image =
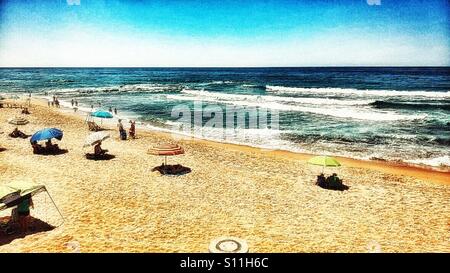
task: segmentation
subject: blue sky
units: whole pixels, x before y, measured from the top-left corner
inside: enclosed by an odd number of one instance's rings
[[[219,1],[174,1],[74,0],[0,0],[0,66],[334,66],[357,65],[450,65],[448,7],[448,0],[411,1],[377,0],[258,1],[254,0],[240,1],[225,0]],[[381,5],[369,5],[378,1]]]

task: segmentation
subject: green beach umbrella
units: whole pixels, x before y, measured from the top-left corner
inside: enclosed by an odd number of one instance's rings
[[[335,159],[335,158],[327,156],[315,156],[307,161],[309,164],[322,166],[322,173],[324,168],[325,167],[338,167],[342,165]]]

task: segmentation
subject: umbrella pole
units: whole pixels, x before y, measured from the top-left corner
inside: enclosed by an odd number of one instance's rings
[[[59,214],[63,220],[63,224],[65,220],[62,214],[58,208],[56,204],[51,196],[46,189],[46,192],[50,199],[54,205]]]
[[[166,166],[167,164],[167,156],[165,156],[164,163]]]

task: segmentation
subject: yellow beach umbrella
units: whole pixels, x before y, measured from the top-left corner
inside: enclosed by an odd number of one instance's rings
[[[309,164],[322,166],[322,173],[324,169],[326,167],[338,167],[342,165],[334,158],[329,156],[315,156],[307,161]]]

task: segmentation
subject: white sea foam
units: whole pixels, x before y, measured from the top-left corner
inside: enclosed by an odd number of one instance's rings
[[[167,99],[190,101],[198,101],[220,103],[231,104],[239,106],[256,107],[263,107],[269,109],[284,111],[306,112],[315,114],[324,115],[342,118],[349,118],[362,120],[381,121],[411,120],[422,119],[428,116],[424,114],[420,115],[404,115],[389,111],[381,111],[369,109],[361,109],[350,106],[355,105],[356,101],[344,101],[327,99],[311,98],[293,98],[270,96],[240,95],[232,94],[222,94],[214,92],[190,90],[183,90],[181,95],[167,95]],[[311,106],[305,106],[302,104],[309,104],[302,100],[303,99],[312,104],[315,103],[315,107]],[[317,107],[322,104],[327,104],[327,107]],[[357,103],[364,104],[369,104],[367,101]],[[298,99],[297,101],[292,99]]]
[[[67,95],[71,95],[75,96],[80,95],[92,94],[94,95],[100,93],[118,93],[125,92],[123,93],[144,92],[154,93],[172,91],[177,91],[181,90],[181,86],[177,85],[171,85],[149,84],[129,84],[127,85],[118,86],[98,87],[94,87],[72,88],[56,89],[48,90],[48,92],[52,94]]]
[[[196,96],[200,98],[212,98],[218,100],[227,100],[231,101],[238,100],[244,101],[267,102],[279,102],[296,103],[303,104],[326,105],[368,105],[375,101],[371,100],[343,100],[324,98],[309,98],[287,97],[282,96],[260,95],[254,95],[232,94],[214,92],[194,90],[188,89],[183,89],[181,93],[188,94],[192,96]]]
[[[422,159],[406,160],[404,161],[415,164],[420,164],[437,167],[441,167],[443,166],[450,167],[450,156],[446,155],[448,156],[443,156],[431,158]]]
[[[276,93],[294,93],[298,94],[303,93],[321,94],[344,95],[372,96],[377,96],[390,97],[397,96],[420,97],[443,98],[450,98],[450,91],[443,92],[427,91],[407,91],[385,90],[362,90],[356,89],[334,88],[306,88],[292,87],[276,86],[266,85],[266,91]]]

